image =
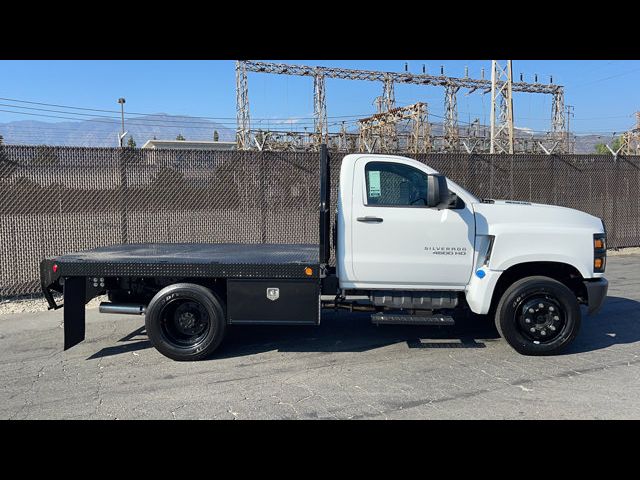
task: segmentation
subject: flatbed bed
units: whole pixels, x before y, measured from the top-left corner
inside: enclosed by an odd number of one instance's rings
[[[207,335],[207,349],[196,344],[189,359],[203,356],[220,341],[226,324],[319,324],[322,293],[337,294],[337,281],[325,281],[328,276],[335,277],[328,264],[330,253],[329,243],[330,191],[328,155],[324,146],[320,156],[321,165],[319,227],[318,244],[261,243],[251,244],[227,243],[149,243],[112,245],[43,259],[40,265],[41,287],[51,309],[60,308],[53,296],[53,292],[63,293],[64,313],[65,350],[82,341],[85,335],[85,305],[92,298],[106,294],[110,302],[101,302],[100,311],[106,313],[120,313],[145,314],[145,323],[157,311],[171,310],[172,320],[167,323],[165,316],[161,328],[170,329],[157,334],[164,338],[171,338],[179,342],[198,335]],[[184,352],[178,347],[171,358],[181,358]],[[147,333],[154,338],[153,326]]]
[[[171,244],[156,243],[152,244],[128,244],[107,246],[45,259],[41,264],[42,287],[51,308],[58,308],[51,291],[65,292],[65,349],[84,339],[84,303],[105,290],[105,279],[177,278],[182,279],[223,279],[231,282],[228,286],[229,295],[246,295],[247,291],[272,287],[297,297],[317,298],[320,286],[321,266],[319,262],[319,246],[312,244],[279,244],[191,243]],[[261,323],[317,323],[320,319],[315,313],[318,308],[312,306],[305,316],[298,308],[291,311],[302,320],[293,320],[289,314],[278,309],[265,316],[263,312]],[[253,304],[229,310],[229,323],[253,323],[269,305],[260,304],[261,299],[255,299]],[[71,308],[70,301],[78,307]]]
[[[128,244],[107,246],[46,259],[43,263],[43,269],[50,273],[49,281],[68,276],[118,277],[123,276],[188,277],[243,278],[317,278],[319,273],[319,261],[318,244],[285,244],[185,243],[178,244],[160,243],[148,244]],[[307,274],[306,268],[311,268],[312,275]]]

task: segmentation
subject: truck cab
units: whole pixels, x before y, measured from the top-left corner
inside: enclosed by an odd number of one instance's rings
[[[575,336],[580,320],[580,304],[586,304],[590,313],[597,311],[606,295],[607,283],[603,276],[606,262],[606,237],[603,223],[599,218],[568,208],[518,201],[481,199],[422,163],[409,158],[387,155],[354,154],[345,156],[341,168],[337,212],[336,270],[340,288],[353,293],[366,291],[376,306],[395,306],[408,311],[424,310],[433,311],[439,305],[456,308],[464,306],[476,314],[496,316],[497,328],[518,351],[532,354],[552,353],[565,346]]]

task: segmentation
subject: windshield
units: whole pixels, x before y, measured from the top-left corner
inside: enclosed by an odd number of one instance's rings
[[[458,196],[463,197],[463,200],[473,203],[480,203],[480,198],[476,196],[453,181],[447,177],[447,182],[449,190],[454,191]],[[462,193],[462,195],[459,194]]]

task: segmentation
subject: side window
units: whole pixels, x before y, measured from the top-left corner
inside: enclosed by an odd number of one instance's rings
[[[365,165],[365,176],[367,195],[367,205],[386,206],[406,206],[410,207],[425,206],[427,201],[427,174],[407,165],[391,162],[370,162]]]

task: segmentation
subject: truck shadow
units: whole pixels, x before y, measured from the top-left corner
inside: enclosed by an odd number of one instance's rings
[[[466,318],[459,320],[455,326],[429,326],[373,325],[368,313],[356,313],[325,311],[320,326],[243,326],[230,329],[227,337],[212,359],[227,358],[276,350],[280,352],[362,352],[404,342],[410,348],[445,348],[485,348],[485,343],[499,339],[499,335],[492,323],[481,317]]]
[[[300,327],[246,326],[230,329],[228,336],[212,359],[233,357],[275,350],[282,352],[362,352],[403,342],[410,348],[438,348],[442,349],[485,348],[487,343],[498,341],[503,342],[494,325],[492,318],[472,314],[466,317],[456,319],[456,326],[394,326],[390,325],[376,326],[371,324],[369,313],[323,312],[322,323],[319,327]],[[576,354],[608,348],[614,345],[640,342],[640,302],[626,298],[609,296],[600,312],[594,316],[589,316],[584,313],[580,332],[572,345],[560,355]]]
[[[362,352],[404,342],[410,348],[436,348],[440,349],[485,348],[488,342],[501,340],[491,318],[474,315],[458,319],[455,326],[400,326],[390,325],[376,326],[370,323],[370,314],[324,311],[321,326],[240,326],[229,328],[226,338],[210,360],[243,356],[276,350],[280,352]],[[618,344],[640,342],[640,302],[623,297],[608,297],[601,311],[594,317],[584,315],[580,334],[563,355],[582,353],[606,348]],[[140,327],[119,340],[119,345],[104,348],[87,359],[92,359],[126,353],[153,347],[146,336],[145,327]]]
[[[640,342],[640,302],[632,299],[622,297],[608,296],[601,310],[597,315],[591,316],[583,315],[580,332],[574,341],[563,354],[566,355],[586,352],[603,349],[618,344],[627,344]]]
[[[87,358],[88,360],[105,357],[137,351],[149,348],[153,348],[153,346],[146,336],[146,331],[144,325],[131,332],[119,340],[119,344],[109,347],[104,348]]]

